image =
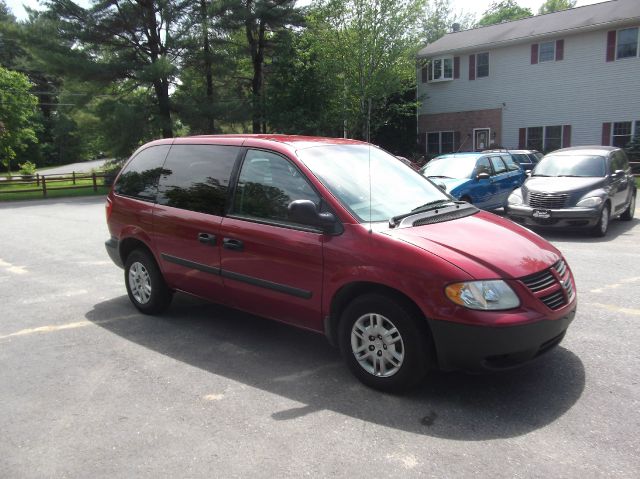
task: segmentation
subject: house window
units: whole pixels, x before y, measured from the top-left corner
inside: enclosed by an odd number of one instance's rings
[[[615,146],[624,148],[631,141],[632,135],[632,121],[626,122],[617,122],[613,123],[612,136],[612,146]]]
[[[637,28],[630,28],[619,30],[617,34],[616,59],[620,59],[634,57],[638,56],[638,47],[639,29]]]
[[[481,53],[476,55],[477,59],[476,60],[476,78],[485,77],[489,77],[489,53],[487,52],[485,53]]]
[[[539,62],[555,61],[555,40],[550,42],[539,43]]]
[[[544,151],[551,151],[562,148],[562,126],[546,126],[544,134]]]
[[[435,132],[427,133],[427,153],[433,155],[454,152],[454,131],[443,131],[441,132]]]
[[[561,125],[554,126],[536,127],[530,127],[526,129],[526,148],[529,149],[543,151],[552,151],[563,147],[563,126]]]
[[[526,145],[527,149],[542,151],[543,139],[543,127],[531,127],[527,129],[527,138]]]
[[[430,61],[428,69],[428,81],[433,82],[451,80],[453,79],[453,57],[438,57],[440,58],[435,58]]]

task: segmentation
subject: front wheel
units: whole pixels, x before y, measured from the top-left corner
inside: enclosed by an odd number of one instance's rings
[[[635,213],[636,201],[636,194],[632,193],[631,199],[628,207],[623,213],[620,217],[622,220],[627,221],[631,221],[633,218]]]
[[[592,231],[592,235],[596,237],[602,237],[606,236],[608,230],[610,219],[610,207],[606,203],[601,211],[600,216],[598,223],[594,227]]]
[[[370,387],[386,391],[399,391],[415,385],[425,377],[429,366],[430,342],[426,325],[420,321],[427,321],[420,317],[407,305],[390,296],[372,293],[361,296],[352,301],[342,314],[339,330],[339,341],[341,352],[350,369],[359,380]]]
[[[138,248],[128,256],[125,265],[125,282],[129,298],[136,308],[145,314],[158,314],[167,309],[172,299],[173,293],[167,286],[161,273],[153,257],[147,252]]]

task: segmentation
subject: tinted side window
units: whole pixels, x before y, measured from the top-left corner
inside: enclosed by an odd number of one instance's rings
[[[158,181],[166,156],[170,148],[170,145],[161,145],[147,148],[136,155],[127,165],[121,174],[113,190],[118,194],[145,200],[154,201],[156,196]]]
[[[628,167],[628,161],[624,152],[622,151],[615,151],[612,155],[612,172],[615,172],[617,170],[626,170]]]
[[[288,206],[292,201],[302,199],[310,200],[319,206],[320,198],[295,166],[281,156],[267,152],[255,150],[249,150],[244,161],[239,177],[233,205],[233,213],[244,216],[273,220],[292,223],[288,218]]]
[[[507,167],[506,166],[500,157],[497,157],[493,156],[495,157],[490,157],[491,163],[493,166],[495,173],[495,174],[499,174],[503,173],[507,171]]]
[[[479,159],[477,163],[476,170],[476,175],[482,173],[486,173],[490,175],[492,174],[491,168],[488,157],[484,157],[480,159]]]
[[[514,161],[514,160],[511,155],[501,155],[501,157],[505,163],[509,171],[515,171],[520,169],[520,168]]]
[[[239,152],[239,147],[216,145],[174,145],[171,149],[160,178],[158,192],[158,203],[173,207],[220,216],[224,214],[230,177],[234,164]]]

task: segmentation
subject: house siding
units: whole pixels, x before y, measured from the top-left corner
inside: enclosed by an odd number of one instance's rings
[[[601,144],[603,122],[637,120],[640,115],[640,58],[636,57],[610,62],[606,62],[608,29],[550,37],[546,41],[563,39],[563,60],[531,64],[531,42],[490,50],[490,76],[469,81],[469,55],[461,55],[460,68],[460,79],[438,83],[420,83],[418,92],[422,102],[420,115],[501,109],[502,113],[502,125],[500,136],[496,136],[495,142],[509,148],[517,148],[519,141],[519,129],[524,127],[562,125],[571,125],[571,145]],[[419,133],[425,132],[421,126],[427,122],[432,129],[432,122],[419,121]],[[546,40],[536,39],[535,44]]]

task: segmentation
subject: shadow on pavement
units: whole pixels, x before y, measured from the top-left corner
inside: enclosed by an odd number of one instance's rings
[[[414,433],[459,440],[480,440],[519,436],[547,425],[563,415],[578,401],[585,386],[585,372],[580,358],[560,346],[535,363],[515,371],[491,375],[474,375],[432,372],[422,388],[401,396],[380,393],[363,386],[348,372],[336,350],[330,347],[323,336],[208,303],[183,295],[177,295],[169,311],[159,318],[136,314],[126,295],[98,304],[86,316],[88,320],[125,339],[190,365],[253,387],[303,403],[303,407],[279,411],[271,415],[276,420],[291,420],[321,410],[329,410],[365,421]]]
[[[574,243],[607,243],[615,240],[619,237],[627,235],[631,235],[631,230],[640,225],[640,220],[636,217],[630,221],[612,220],[609,227],[606,237],[591,237],[589,230],[571,230],[549,229],[534,229],[534,231],[542,236],[549,241],[559,242],[570,241]]]

